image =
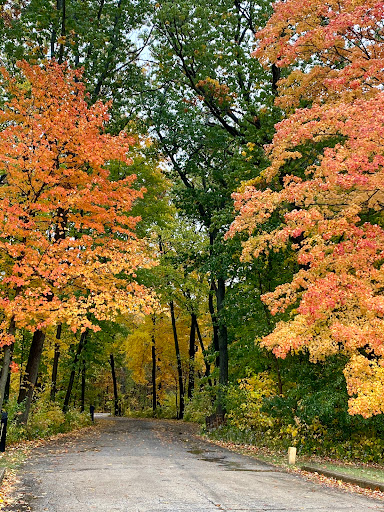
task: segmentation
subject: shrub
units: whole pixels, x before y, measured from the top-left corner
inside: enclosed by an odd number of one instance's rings
[[[68,431],[84,427],[92,424],[90,414],[86,412],[81,412],[76,409],[69,409],[65,416],[64,431]]]
[[[206,417],[214,412],[215,399],[215,395],[217,390],[216,387],[208,386],[194,394],[191,400],[186,403],[184,414],[184,418],[186,421],[190,421],[202,424],[204,423]]]
[[[6,409],[8,414],[7,444],[18,442],[23,440],[38,439],[80,428],[91,424],[90,415],[73,409],[69,410],[65,415],[59,405],[41,398],[32,405],[29,419],[27,425],[17,423],[16,419],[18,415],[23,409],[23,404],[17,404],[16,398],[8,401]]]
[[[30,437],[35,438],[46,437],[55,433],[61,432],[64,430],[65,416],[61,409],[57,404],[52,404],[47,402],[41,401],[36,402],[32,409],[30,418],[27,425],[27,431]]]
[[[226,397],[227,423],[241,431],[251,430],[263,432],[274,427],[277,423],[275,419],[262,410],[263,403],[265,398],[275,395],[276,393],[275,383],[267,372],[263,372],[238,381],[238,385],[233,385],[229,387]]]

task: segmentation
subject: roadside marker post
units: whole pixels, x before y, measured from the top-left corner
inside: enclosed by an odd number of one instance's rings
[[[291,465],[295,465],[296,461],[296,447],[289,447],[288,450],[288,464]]]

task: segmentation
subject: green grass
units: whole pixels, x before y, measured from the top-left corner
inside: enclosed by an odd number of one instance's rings
[[[314,464],[317,467],[324,469],[341,473],[357,478],[372,480],[379,483],[384,483],[384,467],[373,467],[362,465],[355,464],[337,463],[331,463],[323,460],[320,464],[317,460]],[[309,464],[312,461],[308,461]]]
[[[233,443],[226,441],[219,441],[216,436],[207,435],[206,438],[239,453],[254,457],[260,460],[280,467],[289,468],[300,468],[304,465],[312,465],[319,468],[340,473],[357,478],[369,480],[380,483],[384,483],[384,466],[377,464],[369,464],[348,462],[340,460],[329,459],[317,456],[313,457],[305,455],[298,455],[296,461],[296,466],[289,466],[287,460],[288,458],[287,453],[269,448],[260,446],[256,446],[249,444],[237,443]],[[211,438],[216,437],[216,440]]]
[[[17,469],[25,460],[28,454],[28,450],[24,447],[21,446],[17,447],[6,448],[6,452],[0,454],[0,468]]]
[[[380,483],[384,483],[384,467],[379,465],[373,465],[354,463],[342,461],[330,461],[324,458],[318,457],[313,458],[306,456],[298,456],[296,462],[296,467],[300,467],[303,465],[310,465],[331,471],[333,471],[357,478],[371,480]],[[242,452],[272,464],[285,467],[289,467],[287,461],[287,455],[281,452],[271,452],[262,450],[258,451],[253,451],[246,449]]]

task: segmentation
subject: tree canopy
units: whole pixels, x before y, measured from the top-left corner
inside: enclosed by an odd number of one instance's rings
[[[92,401],[114,413],[165,415],[202,421],[205,416],[227,417],[226,433],[254,441],[297,445],[310,452],[336,443],[344,450],[350,434],[369,437],[359,452],[378,457],[371,446],[379,445],[384,384],[383,217],[383,4],[375,0],[308,1],[302,5],[293,0],[275,2],[175,0],[99,0],[46,2],[26,0],[17,4],[0,2],[0,56],[2,65],[0,89],[0,328],[3,363],[0,378],[0,401],[17,395],[23,422],[36,403],[60,409],[60,418]]]

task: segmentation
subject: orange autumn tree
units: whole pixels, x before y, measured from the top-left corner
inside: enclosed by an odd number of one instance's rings
[[[133,231],[139,218],[129,215],[134,202],[144,191],[133,190],[134,175],[126,177],[126,168],[130,161],[127,155],[134,140],[123,133],[113,136],[105,133],[104,127],[108,120],[108,106],[98,102],[89,107],[80,73],[51,61],[40,67],[23,62],[18,64],[21,78],[11,77],[3,68],[1,84],[6,101],[0,113],[0,262],[2,273],[0,284],[0,345],[7,347],[12,345],[15,328],[26,328],[34,333],[30,357],[33,366],[28,369],[27,415],[47,326],[65,323],[74,331],[97,330],[97,320],[113,319],[116,314],[149,313],[152,299],[149,291],[135,281],[136,269],[152,265],[144,241],[137,238]],[[111,181],[108,168],[109,161],[121,161],[121,179]],[[9,368],[4,364],[2,381]]]
[[[277,250],[290,246],[295,250],[301,267],[292,280],[262,297],[273,313],[290,311],[290,320],[277,324],[274,331],[262,342],[282,359],[291,351],[307,350],[312,361],[318,361],[337,353],[345,354],[348,359],[344,372],[350,397],[349,412],[367,417],[384,412],[382,397],[384,392],[384,232],[383,228],[384,182],[384,94],[382,86],[384,75],[384,40],[383,25],[384,3],[372,0],[306,1],[289,0],[275,4],[274,13],[263,30],[257,34],[258,46],[255,55],[266,66],[273,64],[289,69],[287,75],[280,82],[278,103],[289,116],[276,126],[276,135],[267,150],[271,163],[259,178],[245,185],[234,197],[238,215],[229,232],[245,232],[249,235],[243,247],[244,260],[256,257],[264,251]],[[281,219],[281,224],[274,230],[264,224],[277,216]]]

